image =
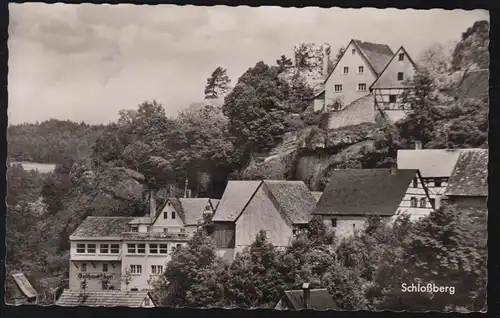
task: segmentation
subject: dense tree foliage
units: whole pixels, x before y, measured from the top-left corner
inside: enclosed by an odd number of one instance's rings
[[[205,99],[216,99],[221,98],[225,96],[229,90],[229,86],[230,80],[227,74],[227,70],[221,67],[217,67],[213,72],[209,78],[207,79],[207,83],[205,89]]]

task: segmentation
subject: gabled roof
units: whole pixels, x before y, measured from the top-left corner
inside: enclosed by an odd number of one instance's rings
[[[205,208],[209,202],[210,198],[171,198],[166,202],[170,201],[172,205],[181,219],[185,225],[197,225],[199,221],[203,221],[203,215]]]
[[[323,193],[324,192],[316,191],[311,191],[311,193],[317,202],[318,201],[319,201],[320,198]]]
[[[376,76],[378,76],[382,70],[387,64],[394,54],[388,45],[383,44],[379,44],[352,39],[347,46],[339,60],[340,61],[343,57],[346,52],[348,47],[352,42],[356,46]],[[336,64],[323,82],[326,83],[333,72],[340,63],[336,63]]]
[[[401,46],[393,55],[392,57],[383,68],[381,72],[378,75],[374,82],[370,85],[369,89],[373,89],[371,88],[377,83],[388,67],[399,53],[402,50],[405,55],[408,59],[415,69],[417,69],[417,65],[416,64],[403,46]]]
[[[132,217],[101,217],[91,216],[86,218],[74,232],[69,237],[121,237],[122,233],[129,231],[129,223],[136,218]]]
[[[396,174],[391,174],[390,169],[346,169],[344,170],[334,170],[313,214],[320,215],[377,215],[390,216],[395,214],[413,179],[417,174],[419,170],[413,169],[397,170]]]
[[[399,169],[419,169],[420,172],[423,178],[440,177],[450,177],[460,155],[461,151],[460,149],[421,149],[419,150],[398,150],[397,155],[397,164]]]
[[[217,210],[212,219],[215,222],[219,221],[222,222],[232,222],[236,220],[258,188],[261,185],[262,181],[256,181],[244,180],[240,181],[230,180],[227,185],[218,206]]]
[[[23,273],[14,273],[16,274],[12,274],[12,276],[16,284],[25,297],[29,299],[32,299],[37,297],[37,293],[29,281]]]
[[[469,149],[462,151],[451,177],[448,182],[448,185],[445,191],[445,195],[450,196],[488,196],[488,149]]]
[[[326,289],[310,289],[310,306],[312,307],[307,309],[320,310],[339,309],[333,298]],[[288,290],[284,292],[284,296],[286,299],[288,304],[293,308],[290,309],[298,310],[305,309],[303,295],[303,290]]]
[[[311,213],[314,209],[316,205],[316,201],[304,182],[300,181],[269,180],[265,180],[264,183],[267,187],[281,210],[291,222],[293,224],[301,224],[308,223],[311,217]]]
[[[154,305],[154,302],[148,292],[144,291],[121,291],[117,290],[109,291],[85,291],[85,295],[82,290],[64,290],[55,304],[59,306],[80,306],[103,307],[141,307],[144,301],[148,296]]]

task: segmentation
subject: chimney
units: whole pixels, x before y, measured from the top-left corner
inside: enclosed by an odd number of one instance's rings
[[[188,194],[188,177],[186,177],[185,182],[184,197],[185,198],[189,197],[187,196]]]
[[[309,283],[303,283],[302,287],[303,293],[303,304],[305,309],[310,309],[311,307],[310,290]]]
[[[416,141],[415,144],[415,150],[420,150],[424,147],[422,147],[422,142],[420,141]]]
[[[150,210],[149,213],[151,218],[154,218],[156,215],[156,204],[155,195],[155,191],[154,189],[150,189],[149,201],[150,199],[149,206]]]
[[[396,162],[392,162],[390,167],[390,171],[391,175],[396,175],[397,173],[397,164]]]

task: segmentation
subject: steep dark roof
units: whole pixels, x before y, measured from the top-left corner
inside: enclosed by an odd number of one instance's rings
[[[299,224],[308,223],[311,217],[311,213],[314,209],[316,205],[316,201],[304,182],[300,181],[265,180],[264,183],[270,191],[282,212],[288,217],[293,224]]]
[[[365,215],[369,214],[390,216],[395,214],[400,203],[404,197],[407,190],[412,180],[418,173],[417,169],[398,170],[396,174],[392,175],[389,169],[347,169],[343,170],[334,170],[313,214],[322,215]]]
[[[250,199],[263,181],[254,181],[244,180],[242,181],[230,180],[227,185],[223,195],[219,203],[217,210],[212,219],[215,222],[219,221],[224,222],[232,222],[236,220]]]
[[[210,198],[171,198],[170,201],[172,205],[185,225],[197,225],[199,221],[203,221],[203,215],[205,208],[209,202]]]
[[[388,45],[368,42],[364,42],[359,40],[353,40],[354,42],[362,52],[368,61],[375,71],[377,75],[381,72],[391,59],[395,55]]]
[[[23,273],[16,273],[11,275],[13,277],[16,284],[24,295],[25,297],[29,299],[36,298],[37,294],[37,293],[29,281]]]
[[[90,216],[92,217],[87,217],[73,233],[71,237],[116,237],[120,238],[123,232],[129,231],[129,223],[136,218],[132,217],[100,217]]]
[[[145,299],[149,296],[152,302],[152,299],[147,291],[121,291],[117,290],[109,291],[86,291],[84,297],[81,290],[64,290],[55,304],[59,306],[80,306],[103,307],[141,307]]]
[[[328,292],[327,289],[310,289],[310,297],[311,309],[318,310],[322,310],[339,309],[332,297]],[[303,290],[288,290],[284,292],[284,293],[289,305],[293,307],[291,309],[299,310],[305,309],[303,298]]]
[[[470,149],[462,151],[451,177],[444,195],[451,196],[488,196],[488,149]]]

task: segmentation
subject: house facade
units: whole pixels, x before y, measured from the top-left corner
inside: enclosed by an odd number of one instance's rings
[[[385,117],[389,120],[395,122],[404,118],[409,106],[404,104],[402,100],[402,95],[404,91],[412,88],[411,82],[417,70],[417,66],[403,47],[400,47],[375,80],[370,87],[373,97],[375,107],[381,110]]]
[[[418,142],[415,150],[398,150],[397,155],[397,166],[401,169],[418,169],[421,174],[423,183],[428,191],[432,204],[435,208],[439,208],[440,201],[443,196],[448,183],[462,150],[458,149],[422,149]]]
[[[186,245],[206,213],[213,213],[213,207],[210,199],[190,198],[172,198],[167,200],[161,208],[157,210],[154,203],[150,203],[150,215],[145,217],[87,217],[70,237],[69,289],[74,290],[126,290],[135,289],[140,290],[149,289],[153,280],[163,273],[166,265],[177,248]]]
[[[370,216],[393,219],[401,215],[409,215],[412,220],[426,216],[433,210],[427,190],[423,184],[419,171],[415,169],[392,169],[345,169],[333,171],[331,178],[324,191],[313,213],[314,217],[322,221],[330,230],[334,230],[337,237],[344,237],[352,235],[358,230],[364,229]]]
[[[281,181],[266,180],[262,181],[229,181],[215,214],[212,219],[214,226],[213,236],[220,256],[227,260],[232,260],[236,254],[254,242],[259,231],[264,230],[269,241],[274,245],[280,247],[288,246],[298,230],[307,226],[310,219],[310,214],[315,207],[316,201],[305,184],[301,181]]]

